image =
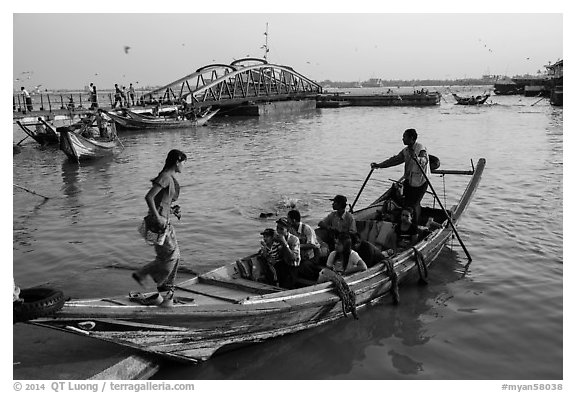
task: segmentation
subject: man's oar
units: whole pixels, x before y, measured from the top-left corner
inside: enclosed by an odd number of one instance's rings
[[[27,139],[30,135],[27,135],[27,136],[17,143],[16,146],[19,146],[23,141]]]
[[[372,168],[369,173],[365,180],[354,201],[350,207],[350,212],[353,212],[353,209],[361,194],[366,185],[374,170],[374,168]]]
[[[450,225],[452,228],[456,236],[466,255],[469,261],[473,261],[469,253],[460,237],[458,232],[451,218],[446,210],[428,178],[424,170],[417,159],[413,156],[410,157],[414,160],[421,172],[429,186],[435,198],[439,204],[444,213],[445,213]]]
[[[541,98],[537,101],[530,105],[532,106],[536,105],[536,104],[546,98],[547,97],[543,97]]]
[[[47,200],[48,199],[50,199],[50,197],[45,196],[38,193],[34,191],[18,185],[17,184],[13,184],[13,186],[17,188],[30,193],[41,197]]]

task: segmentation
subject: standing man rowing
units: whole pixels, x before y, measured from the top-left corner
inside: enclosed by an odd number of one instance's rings
[[[389,158],[379,163],[371,163],[371,168],[386,168],[398,165],[404,163],[404,184],[403,182],[404,207],[411,207],[414,212],[414,223],[419,223],[421,208],[420,203],[427,189],[428,184],[418,165],[415,160],[416,160],[428,175],[430,172],[428,155],[425,147],[420,143],[416,142],[418,135],[415,129],[406,129],[403,134],[403,142],[406,146],[399,154]]]

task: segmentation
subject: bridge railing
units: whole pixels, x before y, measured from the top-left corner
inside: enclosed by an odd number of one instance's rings
[[[195,72],[148,93],[144,94],[143,97],[162,94],[161,99],[179,102],[183,100],[195,106],[205,106],[209,104],[231,105],[243,100],[252,99],[259,101],[279,99],[286,96],[294,98],[322,93],[322,86],[300,74],[290,67],[286,66],[271,64],[261,59],[240,59],[229,65],[221,64],[214,64],[199,68]]]
[[[96,95],[95,105],[94,105],[92,93],[43,93],[31,95],[28,102],[22,94],[13,93],[13,112],[19,112],[23,113],[35,111],[46,111],[51,112],[61,110],[75,110],[92,109],[100,107],[108,107],[113,108],[115,100],[114,93],[110,92],[102,93]],[[143,106],[145,102],[141,100],[142,92],[135,92],[134,96],[134,100],[128,96],[122,99],[122,105],[127,107],[134,106]]]

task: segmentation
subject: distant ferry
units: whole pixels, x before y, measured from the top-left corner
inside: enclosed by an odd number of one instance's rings
[[[383,87],[384,85],[381,79],[377,78],[372,78],[362,83],[362,87]]]
[[[504,77],[494,82],[494,93],[498,95],[508,95],[523,94],[523,86],[516,83],[509,77]]]

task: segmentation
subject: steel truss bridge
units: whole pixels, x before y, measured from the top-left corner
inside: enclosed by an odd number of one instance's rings
[[[265,59],[251,58],[235,60],[230,65],[222,64],[212,64],[199,68],[195,72],[150,92],[144,94],[142,98],[146,103],[155,99],[163,103],[186,103],[196,108],[203,108],[211,106],[237,106],[242,104],[286,100],[297,100],[311,98],[322,93],[322,86],[297,72],[289,66],[270,64]]]

